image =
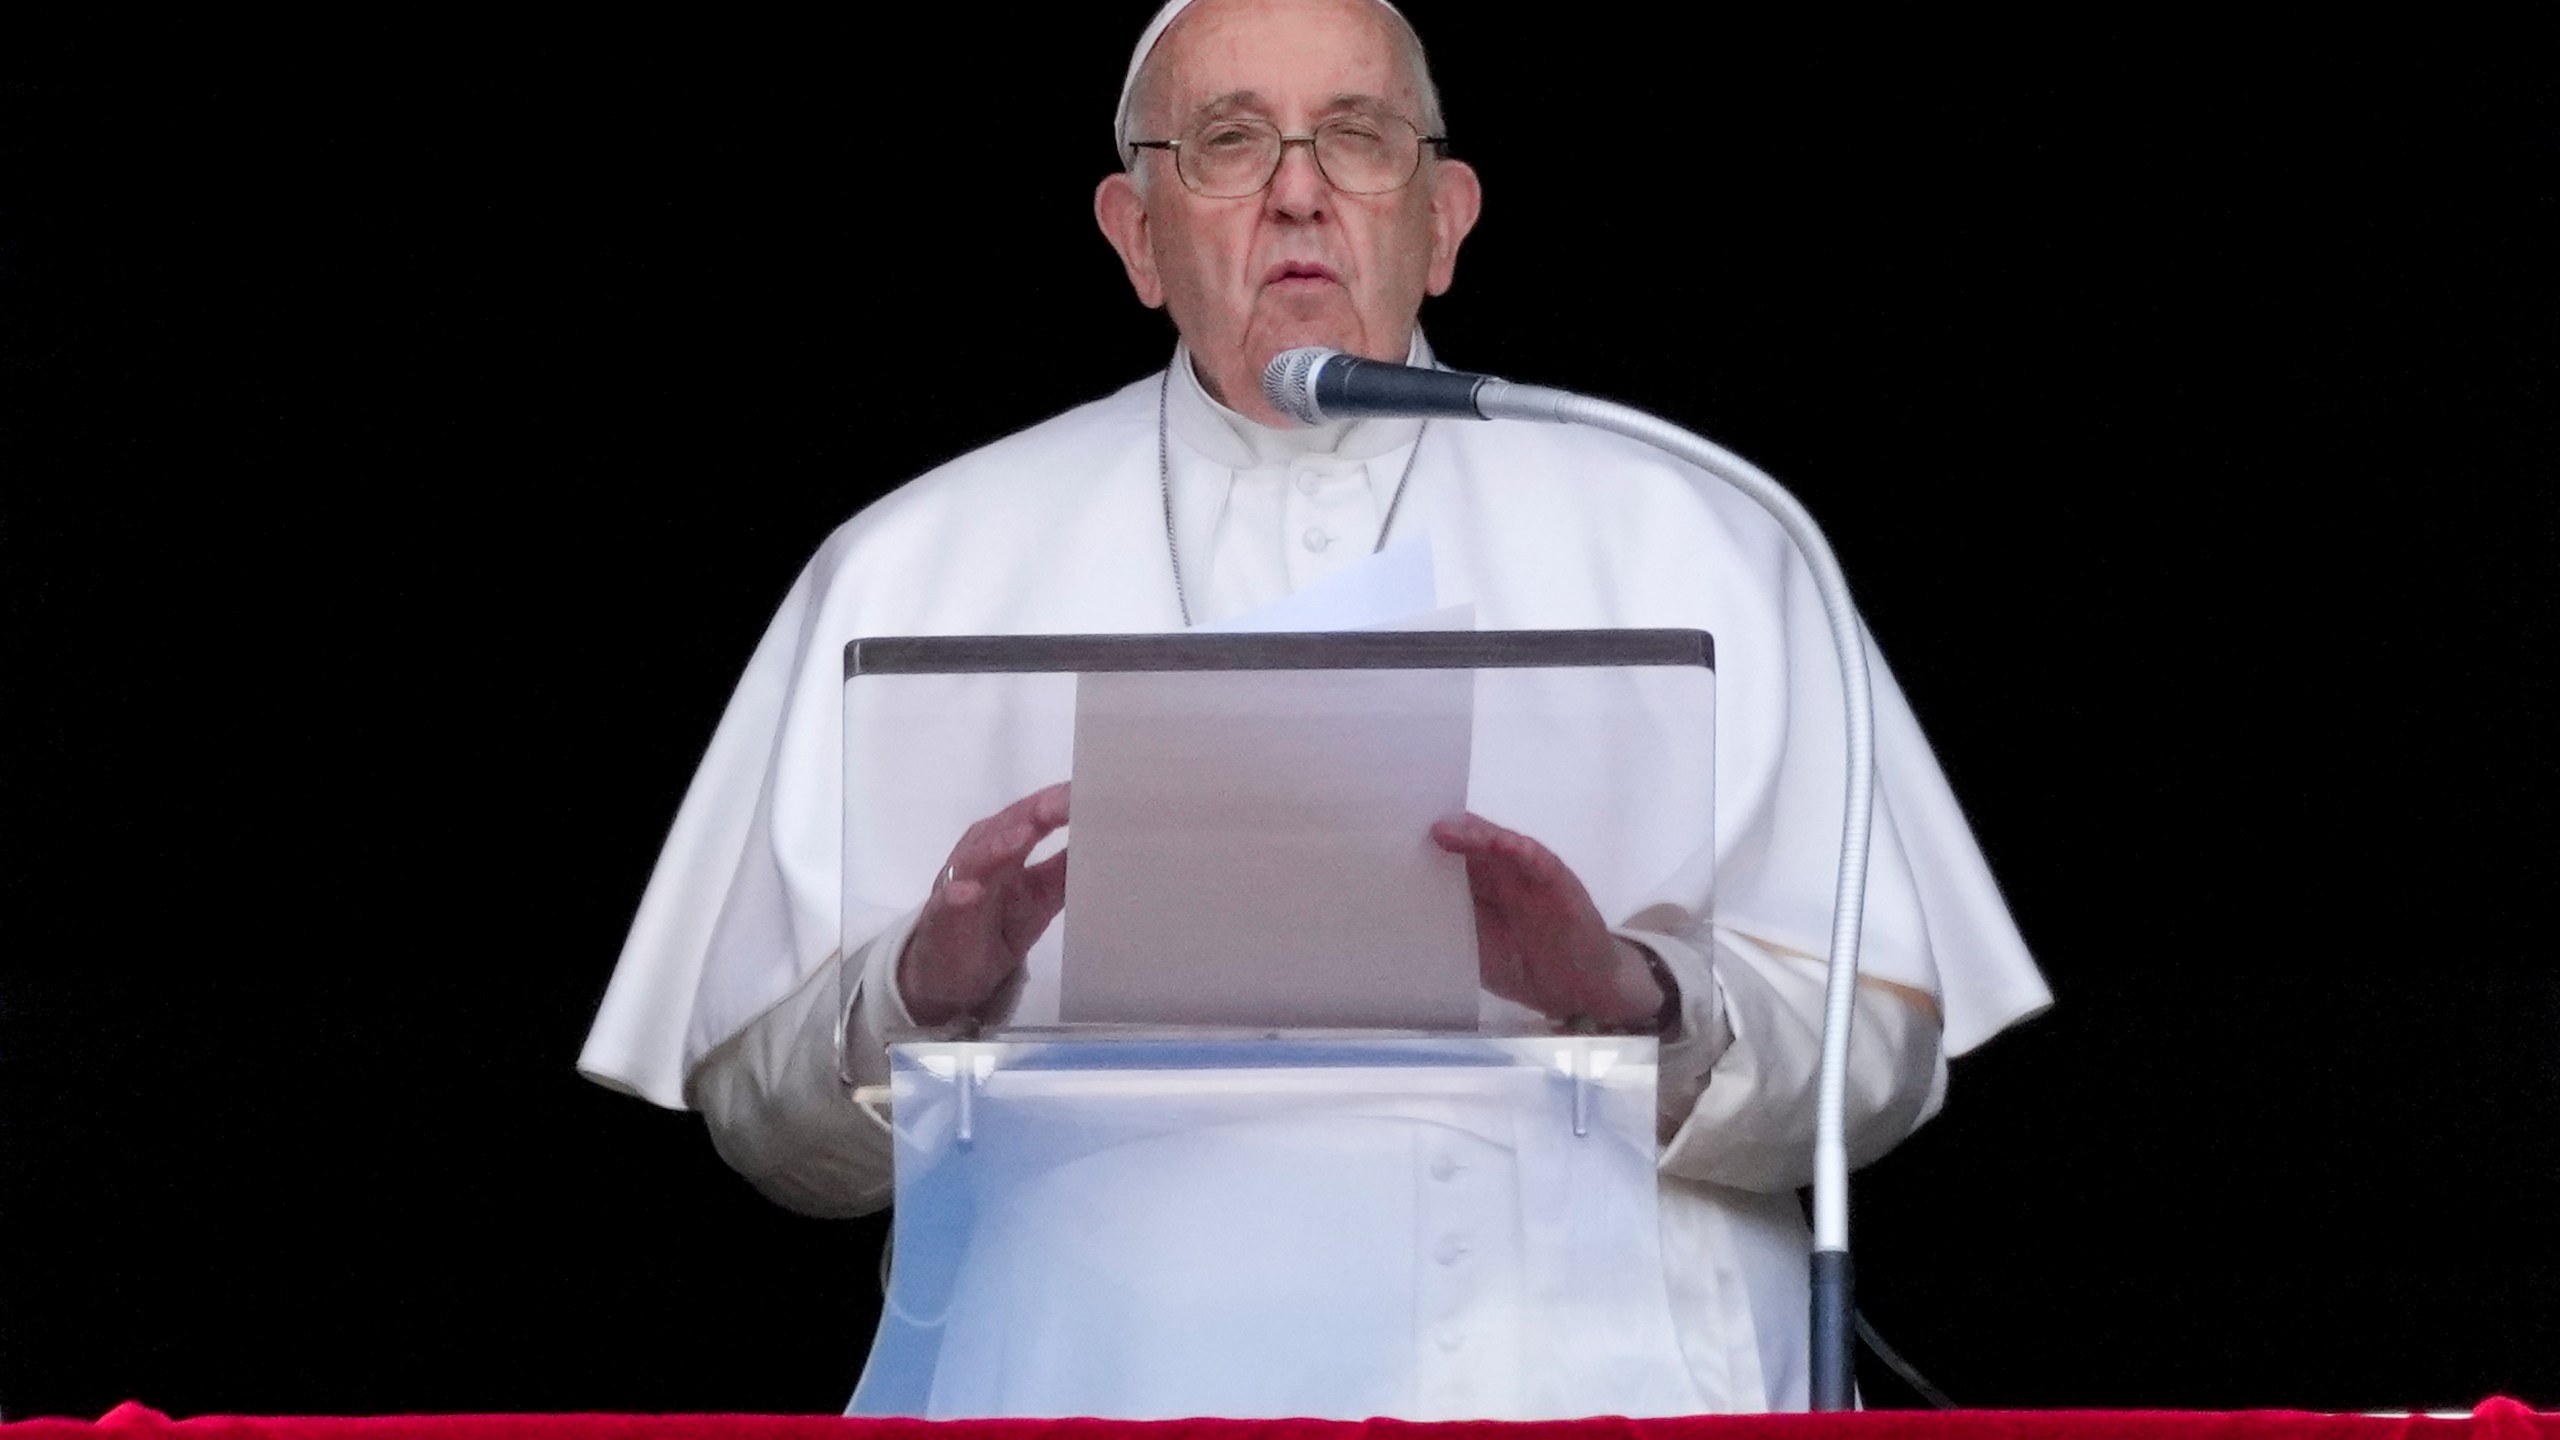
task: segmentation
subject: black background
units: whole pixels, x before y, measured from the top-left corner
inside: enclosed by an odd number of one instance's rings
[[[570,1068],[664,828],[740,664],[816,541],[889,484],[1161,364],[1170,331],[1134,305],[1087,211],[1136,5],[1107,15],[926,13],[897,38],[857,21],[468,28],[344,19],[285,34],[211,26],[19,51],[0,97],[0,511],[8,852],[0,963],[0,1413],[94,1414],[129,1396],[178,1413],[838,1408],[867,1343],[880,1222],[826,1224],[781,1213],[719,1166],[696,1122],[579,1082]],[[2560,1406],[2560,979],[2553,966],[2552,580],[2560,110],[2532,36],[2306,31],[2263,43],[2124,20],[1970,32],[1943,22],[1497,30],[1447,0],[1413,6],[1489,205],[1429,331],[1448,361],[1627,399],[1709,432],[1789,481],[1824,522],[2055,987],[2057,1009],[1957,1066],[1949,1112],[1865,1177],[1857,1229],[1868,1313],[1947,1390],[1971,1405],[2462,1407],[2494,1391]]]

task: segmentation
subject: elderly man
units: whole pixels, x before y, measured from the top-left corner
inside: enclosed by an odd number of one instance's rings
[[[754,658],[679,816],[581,1064],[592,1078],[705,1113],[722,1156],[780,1203],[817,1215],[860,1214],[889,1200],[889,1140],[849,1091],[886,1078],[885,1037],[912,1030],[1055,1020],[1055,933],[1067,860],[1030,858],[1069,814],[1064,786],[1016,798],[958,836],[915,837],[941,864],[927,893],[839,894],[838,814],[866,797],[839,777],[839,648],[857,634],[1144,633],[1219,621],[1342,570],[1392,539],[1429,543],[1444,601],[1468,600],[1486,628],[1693,626],[1718,636],[1717,893],[1637,907],[1651,877],[1576,872],[1538,840],[1470,815],[1434,829],[1475,890],[1488,1024],[1531,1025],[1574,1018],[1662,1036],[1661,1293],[1676,1342],[1655,1408],[1753,1410],[1803,1406],[1806,1234],[1791,1191],[1807,1179],[1839,779],[1838,683],[1806,570],[1764,515],[1685,468],[1613,438],[1554,428],[1372,420],[1301,429],[1268,408],[1257,379],[1273,354],[1303,344],[1428,365],[1417,317],[1424,298],[1446,290],[1482,198],[1472,169],[1446,156],[1437,97],[1411,30],[1382,0],[1175,0],[1140,39],[1114,126],[1126,169],[1100,183],[1095,214],[1143,304],[1168,310],[1182,341],[1167,371],[935,470],[866,510],[820,548]],[[1879,1155],[1936,1109],[1947,1056],[2045,1004],[2047,996],[1905,703],[1878,664],[1880,803],[1849,1122],[1855,1158]],[[1490,1392],[1407,1413],[1519,1413]]]

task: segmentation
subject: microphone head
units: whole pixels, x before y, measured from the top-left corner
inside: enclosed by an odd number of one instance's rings
[[[1262,385],[1265,398],[1275,410],[1303,424],[1316,425],[1324,423],[1325,418],[1315,398],[1314,387],[1315,375],[1324,363],[1341,355],[1337,349],[1319,346],[1305,346],[1283,351],[1271,360],[1263,372]]]

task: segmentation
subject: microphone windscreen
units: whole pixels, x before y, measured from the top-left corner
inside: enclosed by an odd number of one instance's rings
[[[1314,374],[1323,362],[1340,354],[1337,350],[1319,346],[1304,346],[1281,352],[1270,361],[1263,372],[1262,387],[1266,399],[1273,409],[1303,424],[1313,425],[1322,424],[1324,418],[1314,396]]]

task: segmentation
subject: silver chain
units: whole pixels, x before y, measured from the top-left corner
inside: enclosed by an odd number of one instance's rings
[[[1160,377],[1158,416],[1158,448],[1160,492],[1168,550],[1181,620],[1186,630],[1194,626],[1176,537],[1170,481],[1168,404],[1171,366]],[[1373,555],[1384,549],[1419,454],[1419,445],[1429,423],[1426,419],[1417,430],[1404,468],[1393,491],[1372,550]]]

